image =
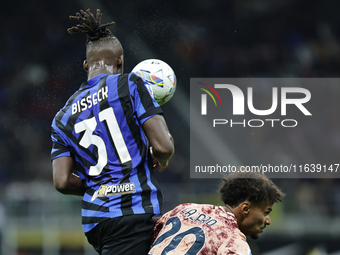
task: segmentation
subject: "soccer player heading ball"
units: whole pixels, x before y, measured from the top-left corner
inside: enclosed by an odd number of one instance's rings
[[[269,215],[272,210],[273,203],[280,202],[284,195],[273,182],[266,177],[260,174],[250,173],[237,173],[225,178],[220,189],[221,198],[226,206],[218,206],[206,204],[183,204],[168,212],[157,221],[154,236],[155,240],[148,255],[157,255],[169,253],[179,255],[205,255],[209,254],[226,255],[232,254],[243,255],[247,255],[251,254],[250,248],[246,241],[246,235],[256,240],[271,221]]]
[[[57,190],[63,193],[83,196],[82,207],[82,225],[88,240],[101,255],[123,254],[147,254],[153,233],[153,226],[152,215],[160,213],[162,204],[162,194],[154,175],[154,169],[164,170],[168,166],[168,161],[174,152],[174,142],[169,132],[160,107],[147,90],[142,79],[133,73],[123,74],[123,48],[119,41],[107,27],[115,23],[101,24],[101,14],[98,9],[95,17],[89,10],[81,12],[69,17],[80,22],[77,26],[68,29],[69,33],[85,33],[87,37],[86,46],[86,59],[83,66],[88,75],[88,79],[80,87],[68,100],[65,105],[56,115],[52,123],[52,136],[53,146],[51,154],[54,184]]]

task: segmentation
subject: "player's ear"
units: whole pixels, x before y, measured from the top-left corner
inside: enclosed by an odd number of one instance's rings
[[[118,58],[117,63],[117,73],[123,73],[123,66],[124,62],[123,55],[122,55]]]
[[[250,208],[251,205],[249,201],[246,201],[242,203],[241,208],[241,213],[246,216],[248,216],[250,209]]]
[[[87,60],[84,60],[83,65],[84,70],[88,73],[88,71],[89,69]]]

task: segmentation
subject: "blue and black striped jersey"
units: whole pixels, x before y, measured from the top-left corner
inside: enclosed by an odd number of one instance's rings
[[[126,215],[150,213],[159,214],[163,199],[162,195],[152,169],[153,164],[149,149],[148,141],[142,129],[142,124],[148,119],[157,114],[162,114],[162,110],[158,104],[152,97],[144,85],[144,81],[134,73],[118,75],[110,75],[102,74],[82,84],[79,90],[70,97],[66,104],[56,115],[52,123],[52,136],[53,145],[51,153],[52,160],[63,156],[73,157],[75,162],[75,172],[82,180],[86,188],[82,203],[82,222],[84,231],[88,232],[99,223],[107,219]]]

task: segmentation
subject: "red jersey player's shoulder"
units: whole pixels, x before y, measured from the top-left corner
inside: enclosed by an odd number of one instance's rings
[[[191,208],[197,206],[199,206],[199,204],[191,203],[184,203],[186,204],[181,204],[176,207],[172,210],[168,212],[171,215],[169,216],[173,216],[177,214],[181,211],[187,208]]]
[[[175,210],[178,211],[179,209],[183,209],[183,208],[187,209],[192,208],[198,208],[196,209],[203,208],[210,208],[212,209],[215,208],[219,207],[214,205],[208,204],[204,204],[188,203],[184,203],[186,204],[181,204],[174,208],[173,211]]]
[[[187,204],[183,204],[179,205],[171,211],[169,212],[171,216],[177,215],[180,212],[186,214],[190,214],[196,212],[205,213],[203,214],[210,215],[218,215],[222,217],[223,218],[233,219],[236,221],[235,217],[232,213],[226,212],[223,206],[218,206],[210,204],[205,204],[185,203]]]
[[[190,221],[185,223],[188,224],[190,222],[195,225],[204,223],[204,225],[211,226],[217,224],[227,225],[234,228],[237,227],[236,219],[234,215],[226,212],[222,206],[217,206],[209,204],[202,204],[188,203],[186,204],[182,204],[165,214],[161,219],[166,220],[172,217],[178,217],[183,220],[188,220]]]
[[[234,229],[234,233],[232,237],[225,242],[224,243],[224,244],[219,247],[217,254],[229,254],[248,255],[252,255],[251,250],[246,240],[246,238],[244,234],[238,229]]]

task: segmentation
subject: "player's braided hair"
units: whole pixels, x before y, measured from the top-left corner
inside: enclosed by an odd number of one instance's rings
[[[268,200],[272,203],[276,203],[281,202],[281,198],[285,196],[285,194],[269,179],[265,176],[261,174],[257,173],[242,173],[238,173],[232,174],[224,179],[219,191],[221,195],[221,199],[224,203],[233,207],[238,206],[242,202],[246,200],[253,202],[260,202]]]
[[[90,11],[90,9],[87,9],[86,12],[82,10],[81,11],[76,13],[76,16],[69,16],[70,19],[77,20],[81,23],[77,25],[67,29],[67,30],[70,34],[77,33],[85,33],[87,37],[87,39],[86,44],[90,41],[95,41],[101,38],[109,37],[113,37],[112,33],[107,27],[111,26],[115,24],[115,22],[113,22],[107,23],[102,25],[101,22],[102,14],[101,14],[99,9],[97,9],[96,14],[96,18]]]

